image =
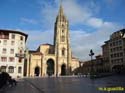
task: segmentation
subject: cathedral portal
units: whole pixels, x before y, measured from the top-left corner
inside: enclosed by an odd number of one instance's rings
[[[55,67],[53,59],[48,59],[47,62],[47,72],[46,72],[48,76],[52,76],[53,75],[55,71],[54,72],[54,67]]]

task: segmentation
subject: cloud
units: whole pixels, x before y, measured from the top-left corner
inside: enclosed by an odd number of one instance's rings
[[[79,5],[75,0],[66,0],[63,2],[64,10],[64,11],[69,20],[71,24],[77,24],[81,23],[84,24],[82,23],[86,20],[92,15],[91,12],[88,7],[84,7]]]
[[[77,0],[64,0],[63,3],[64,12],[69,21],[71,25],[80,24],[78,23],[83,24],[85,20],[86,20],[90,17],[91,17],[92,14],[90,13],[92,13],[89,8],[85,6],[85,7],[79,5],[76,1]],[[41,7],[41,15],[43,20],[42,21],[42,23],[45,25],[43,26],[50,27],[52,28],[54,26],[51,24],[54,24],[56,17],[58,13],[59,7],[59,0],[54,0],[55,4],[53,4],[50,2],[43,1],[39,3]]]
[[[26,30],[23,32],[28,33],[28,39],[27,44],[28,48],[34,50],[38,48],[40,44],[50,43],[51,45],[53,42],[53,38],[54,36],[53,35],[54,31],[50,30],[43,31],[39,30],[33,31],[28,31]]]
[[[36,20],[32,19],[24,18],[19,19],[22,21],[20,22],[31,24],[38,24],[38,22]]]
[[[46,1],[41,0],[43,1],[39,0],[38,1],[40,2],[38,2],[41,7],[40,16],[41,14],[41,20],[42,26],[48,29],[48,28],[51,29],[49,28],[54,28],[54,24],[57,14],[58,9],[57,11],[58,4],[57,6],[57,0],[54,0],[55,3],[55,7],[54,4],[50,3],[52,2],[48,2],[45,0]]]
[[[114,3],[114,1],[116,2],[116,0],[110,0],[104,0],[105,3],[109,5],[113,5]]]
[[[70,30],[71,47],[73,52],[73,54],[74,56],[79,58],[82,60],[88,60],[90,59],[89,54],[90,49],[93,49],[95,55],[101,54],[102,51],[100,46],[104,44],[104,41],[108,40],[110,35],[115,31],[122,28],[121,26],[116,23],[112,22],[105,21],[104,19],[95,17],[93,13],[94,13],[93,11],[94,9],[98,9],[96,10],[100,9],[95,7],[97,6],[93,2],[92,5],[91,3],[92,7],[90,9],[88,6],[81,7],[76,1],[77,0],[64,0],[63,4],[64,8],[64,11],[71,25],[77,25],[79,28],[78,24],[87,25],[91,27],[89,28],[96,28],[94,32],[93,30],[90,34],[88,31],[78,28],[75,30]],[[54,4],[50,4],[52,3],[50,2],[43,1],[40,3],[41,7],[42,26],[43,25],[47,27],[47,30],[43,29],[34,31],[30,31],[24,30],[29,34],[28,43],[28,47],[31,49],[36,49],[40,44],[47,43],[51,43],[52,45],[53,41],[54,24],[58,11],[58,6],[59,6],[58,2],[59,2],[58,0],[54,0]],[[95,8],[93,9],[92,9],[93,6]],[[26,21],[28,20],[23,20]]]
[[[103,19],[95,17],[94,16],[98,11],[99,13],[100,8],[101,7],[97,6],[95,2],[91,1],[89,3],[85,3],[82,7],[77,1],[78,0],[63,0],[63,1],[62,5],[63,3],[64,12],[69,21],[70,25],[74,26],[75,25],[80,24],[87,25],[94,28],[98,28],[102,26],[105,21]],[[41,11],[42,19],[45,19],[43,20],[42,21],[45,27],[46,26],[48,28],[53,28],[56,17],[58,13],[59,7],[59,0],[54,0],[55,4],[53,4],[49,2],[44,1],[40,2],[41,7]]]
[[[93,26],[91,27],[97,28],[101,27],[103,24],[104,23],[102,19],[91,17],[93,18],[88,19],[87,21],[88,25]]]
[[[114,32],[121,28],[122,27],[117,24],[108,22],[105,22],[97,31],[90,33],[85,33],[87,32],[83,30],[82,32],[82,30],[78,31],[73,31],[69,32],[71,33],[71,45],[74,56],[81,58],[79,59],[86,61],[84,60],[88,60],[90,59],[89,55],[90,49],[94,49],[93,50],[95,54],[95,55],[102,54],[102,50],[101,47],[104,43],[104,41],[109,40],[110,35]]]

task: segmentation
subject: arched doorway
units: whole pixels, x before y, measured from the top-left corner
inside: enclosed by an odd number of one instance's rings
[[[112,67],[112,71],[116,73],[121,73],[123,69],[123,65],[116,65]]]
[[[62,64],[61,69],[61,75],[66,75],[66,65],[64,64]]]
[[[48,76],[50,76],[54,74],[54,61],[51,59],[50,58],[47,62],[47,72]]]
[[[40,72],[40,68],[37,66],[36,65],[35,70],[34,72],[35,76],[39,76]]]

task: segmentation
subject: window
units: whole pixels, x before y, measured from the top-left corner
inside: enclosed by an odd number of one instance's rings
[[[62,56],[65,56],[65,48],[63,48],[62,51]]]
[[[21,47],[23,44],[23,42],[20,42]]]
[[[11,45],[14,45],[15,43],[15,41],[11,41]]]
[[[14,54],[14,49],[10,49],[10,54]]]
[[[119,47],[116,47],[117,51],[119,51]]]
[[[114,54],[114,57],[116,57],[116,54]]]
[[[111,54],[111,58],[113,58],[113,54]]]
[[[112,52],[112,48],[110,51]]]
[[[22,67],[18,67],[18,73],[22,73]]]
[[[5,54],[6,54],[6,50],[7,52],[6,48],[3,48],[3,49],[2,53]]]
[[[110,43],[110,46],[112,46],[112,43]]]
[[[123,55],[123,53],[120,53],[120,57],[124,56]]]
[[[51,48],[49,49],[48,50],[48,54],[53,54],[54,52],[55,51]]]
[[[6,72],[6,66],[1,66],[1,72]]]
[[[0,39],[2,39],[2,34],[4,33],[0,32]]]
[[[122,43],[121,39],[120,41],[119,39],[119,45],[123,44]]]
[[[4,40],[3,43],[5,45],[7,45],[7,40]]]
[[[10,73],[14,73],[14,67],[13,66],[9,66],[8,71]]]
[[[15,35],[13,33],[12,35],[12,39],[15,39]]]
[[[12,62],[14,62],[14,57],[9,57],[9,61]]]
[[[64,30],[62,30],[62,35],[64,32]]]
[[[112,64],[114,61],[115,60],[111,60]]]
[[[121,61],[122,62],[123,62],[123,58],[119,60]]]
[[[118,45],[118,41],[116,41],[116,45]]]
[[[113,42],[113,46],[115,46],[115,42]]]
[[[64,25],[62,23],[62,28],[64,28]]]
[[[115,54],[118,56],[116,57],[119,57],[119,53]]]
[[[18,62],[19,60],[20,64],[22,62],[22,58],[19,58]]]
[[[22,50],[20,50],[20,54],[22,54]]]
[[[9,39],[9,33],[4,32],[0,32],[0,39]]]
[[[65,41],[65,37],[63,36],[61,36],[61,41],[64,42]]]
[[[20,40],[23,40],[23,36],[20,36]]]
[[[122,46],[120,46],[119,49],[122,50]]]
[[[115,52],[115,50],[117,49],[113,48],[113,52]]]
[[[1,57],[1,61],[3,62],[7,62],[7,57]]]

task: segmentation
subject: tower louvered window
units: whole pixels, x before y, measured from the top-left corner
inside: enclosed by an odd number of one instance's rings
[[[65,36],[61,36],[61,41],[64,42],[65,42]]]
[[[65,48],[63,48],[62,51],[62,56],[65,56]]]

